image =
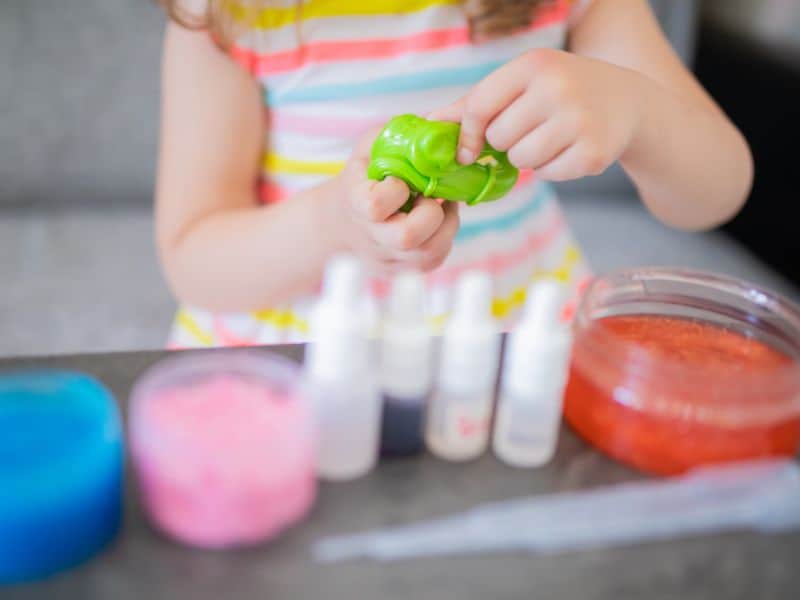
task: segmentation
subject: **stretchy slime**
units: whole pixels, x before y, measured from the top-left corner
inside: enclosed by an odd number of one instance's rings
[[[576,337],[571,376],[565,399],[565,417],[578,433],[613,457],[644,470],[658,474],[677,474],[699,465],[773,456],[793,456],[800,445],[800,380],[791,374],[792,361],[790,357],[762,342],[714,325],[690,319],[651,315],[622,315],[598,319]],[[599,334],[625,350],[623,360],[607,348],[592,347]]]
[[[144,504],[154,524],[169,536],[191,545],[213,548],[248,545],[268,540],[303,517],[312,505],[316,490],[310,412],[287,378],[295,376],[294,371],[273,357],[250,354],[239,355],[222,353],[167,362],[146,375],[134,392],[131,419],[131,444]]]
[[[47,370],[21,372],[0,377],[0,584],[41,578],[81,563],[103,549],[116,535],[120,527],[122,511],[123,437],[117,406],[110,394],[94,379],[80,373]]]
[[[406,182],[414,196],[419,195],[453,201],[462,201],[470,205],[497,200],[509,192],[517,180],[520,171],[509,162],[506,153],[495,150],[487,143],[475,163],[468,165],[458,164],[456,157],[460,128],[459,124],[451,122],[429,121],[415,115],[407,114],[398,116],[389,121],[373,144],[368,174],[370,179],[381,180],[389,176],[394,176]]]

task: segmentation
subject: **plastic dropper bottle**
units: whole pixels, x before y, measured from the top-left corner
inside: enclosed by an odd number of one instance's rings
[[[465,461],[481,456],[488,444],[500,348],[500,337],[491,314],[492,283],[488,275],[481,272],[470,272],[462,277],[457,286],[454,310],[445,330],[437,380],[431,400],[426,431],[426,441],[429,449],[444,460]]]
[[[381,447],[382,454],[389,456],[411,455],[423,451],[423,426],[424,414],[431,388],[433,372],[432,339],[425,320],[425,284],[423,276],[417,272],[405,272],[398,275],[394,280],[388,304],[388,310],[382,333],[381,360],[381,382],[384,402]]]
[[[493,441],[494,452],[504,463],[519,467],[536,467],[546,464],[554,455],[560,428],[563,398],[567,377],[571,346],[571,336],[568,327],[559,320],[564,298],[563,286],[551,280],[532,284],[529,290],[523,318],[508,340],[500,389]]]
[[[377,378],[371,361],[367,336],[368,321],[367,312],[362,309],[365,302],[362,267],[354,257],[340,256],[330,262],[325,273],[322,296],[315,309],[312,318],[313,340],[309,347],[306,362],[307,382],[315,411],[318,430],[317,471],[322,478],[333,480],[345,480],[357,478],[369,472],[377,462],[381,406],[381,401]]]

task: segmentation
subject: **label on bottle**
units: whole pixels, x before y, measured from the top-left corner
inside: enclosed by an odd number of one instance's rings
[[[441,361],[439,375],[440,385],[449,390],[458,390],[466,395],[474,396],[477,390],[481,390],[487,387],[494,386],[497,374],[499,354],[499,337],[489,339],[490,343],[481,348],[471,348],[454,344],[445,347]]]
[[[503,394],[500,399],[495,430],[494,444],[496,452],[505,460],[520,465],[531,466],[542,463],[552,456],[558,437],[562,403],[558,389],[549,389],[532,396],[519,396]]]
[[[473,395],[462,399],[455,399],[450,403],[445,420],[445,438],[451,443],[456,445],[461,444],[483,444],[488,437],[490,425],[492,396],[490,392],[477,396]]]
[[[519,403],[511,410],[501,410],[498,414],[498,426],[501,431],[505,431],[505,440],[511,444],[523,446],[537,446],[549,444],[556,433],[554,430],[558,422],[558,416],[552,408],[523,403]]]

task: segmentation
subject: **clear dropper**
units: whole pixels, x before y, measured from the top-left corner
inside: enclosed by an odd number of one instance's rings
[[[357,559],[393,560],[435,556],[507,551],[524,551],[554,554],[592,548],[626,545],[647,541],[736,530],[776,532],[800,529],[800,467],[792,460],[768,460],[701,469],[672,480],[635,482],[584,491],[571,492],[492,503],[447,518],[353,535],[323,539],[313,546],[313,554],[318,561],[327,562]]]

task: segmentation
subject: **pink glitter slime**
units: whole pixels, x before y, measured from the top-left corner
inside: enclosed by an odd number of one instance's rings
[[[131,421],[131,444],[144,504],[154,522],[162,531],[180,541],[201,547],[216,548],[256,544],[274,537],[287,527],[303,518],[312,505],[316,494],[313,443],[310,414],[304,401],[288,391],[275,391],[264,378],[228,373],[154,389],[136,399]]]

